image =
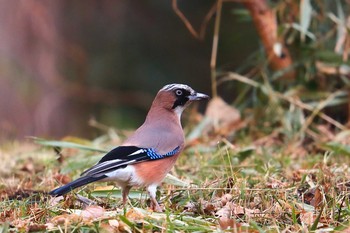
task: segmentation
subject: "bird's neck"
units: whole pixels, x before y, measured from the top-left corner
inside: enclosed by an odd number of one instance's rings
[[[167,109],[163,107],[156,106],[152,106],[146,117],[145,123],[153,123],[158,124],[163,122],[166,124],[173,123],[178,124],[181,128],[181,118],[182,110],[179,110]]]

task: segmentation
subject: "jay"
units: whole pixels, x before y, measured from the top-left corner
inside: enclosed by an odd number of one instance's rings
[[[182,112],[191,102],[209,98],[209,96],[195,91],[187,85],[181,84],[169,84],[160,89],[155,98],[147,115],[144,123],[120,146],[113,149],[109,152],[96,164],[82,173],[81,177],[69,183],[50,192],[51,195],[56,196],[64,195],[74,189],[96,181],[114,181],[122,190],[123,205],[125,206],[130,189],[134,186],[139,187],[146,187],[150,197],[152,210],[161,212],[162,211],[156,199],[156,189],[174,165],[177,159],[184,147],[184,135],[180,120]]]

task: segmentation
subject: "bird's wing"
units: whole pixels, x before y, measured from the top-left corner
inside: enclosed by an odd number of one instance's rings
[[[90,176],[94,176],[121,168],[125,167],[130,164],[138,163],[144,161],[156,160],[161,159],[172,156],[178,153],[180,149],[180,145],[171,151],[164,154],[157,153],[155,149],[151,148],[142,148],[134,146],[121,146],[115,148],[108,153],[95,165],[81,174],[83,176],[89,175]]]

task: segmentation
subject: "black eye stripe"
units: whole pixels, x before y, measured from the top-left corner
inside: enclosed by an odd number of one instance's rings
[[[174,109],[179,106],[183,106],[187,103],[189,99],[188,96],[192,95],[191,94],[191,92],[189,90],[181,88],[177,88],[179,89],[174,90],[174,92],[176,99],[173,105],[172,109]]]
[[[179,106],[184,106],[189,99],[188,97],[179,97],[181,98],[177,98],[172,107],[172,109],[174,109]]]
[[[191,95],[191,92],[185,89],[180,88],[175,90],[174,91],[175,95],[179,97],[180,96],[187,96]]]

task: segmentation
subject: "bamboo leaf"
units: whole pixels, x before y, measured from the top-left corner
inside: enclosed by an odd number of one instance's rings
[[[301,40],[304,41],[305,41],[305,35],[307,34],[309,26],[311,21],[312,15],[312,7],[310,3],[310,0],[301,0],[300,7],[300,16]]]
[[[73,148],[78,149],[91,151],[107,153],[107,150],[102,149],[86,145],[76,143],[65,141],[46,140],[41,138],[33,137],[32,138],[35,143],[46,146],[54,147],[67,148]]]
[[[118,198],[122,198],[122,193],[121,189],[117,189],[113,186],[105,186],[107,187],[99,188],[96,189],[90,194],[94,197],[109,197]],[[136,190],[131,190],[129,193],[128,197],[131,198],[136,199],[140,199],[147,196],[147,193],[142,191]]]
[[[345,145],[337,142],[329,142],[324,145],[325,148],[330,150],[336,153],[337,154],[342,154],[350,156],[350,147],[349,145]]]
[[[170,184],[175,186],[186,187],[190,185],[190,184],[184,181],[183,181],[176,177],[170,174],[167,174],[167,175],[164,180],[165,183]]]

